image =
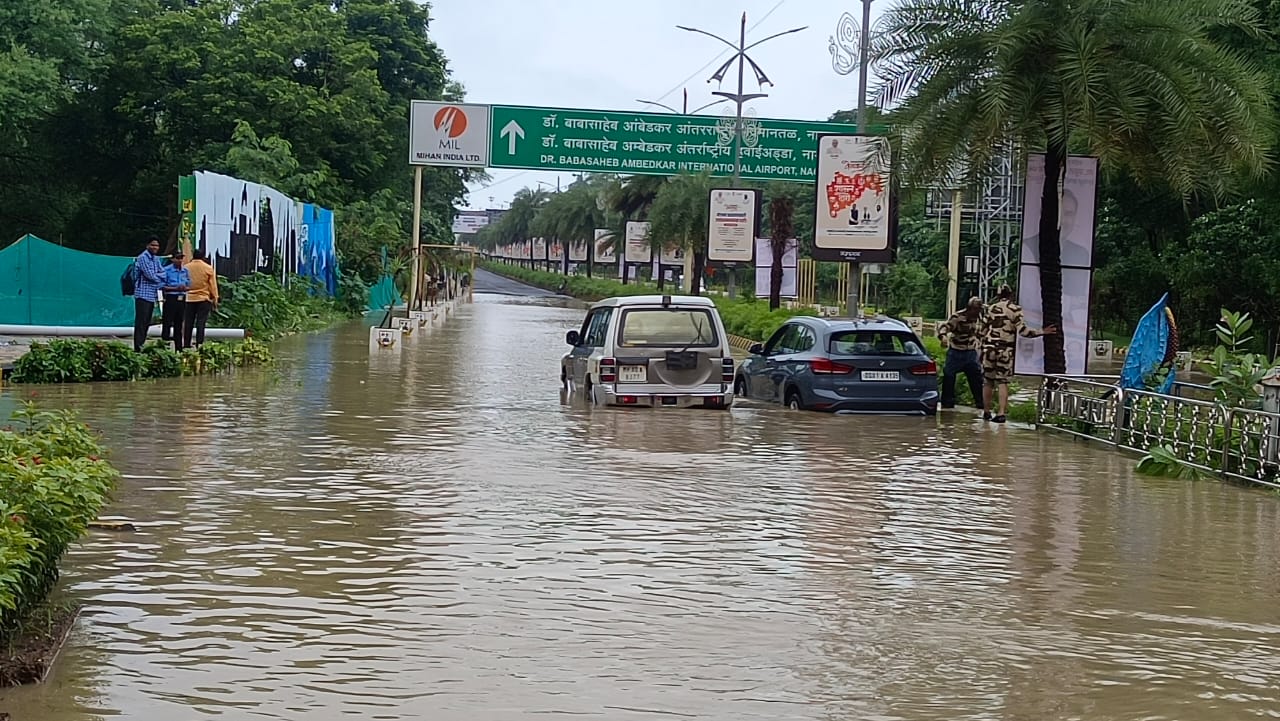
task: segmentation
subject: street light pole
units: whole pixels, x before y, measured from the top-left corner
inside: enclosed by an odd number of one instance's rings
[[[714,72],[707,82],[715,81],[722,82],[726,73],[733,64],[737,62],[737,93],[713,91],[713,94],[735,103],[734,134],[734,162],[733,183],[735,187],[739,184],[741,173],[742,146],[744,138],[743,107],[750,100],[767,97],[766,92],[744,93],[745,66],[750,63],[758,84],[762,88],[764,84],[773,85],[758,64],[747,55],[747,51],[773,39],[804,30],[807,26],[795,28],[771,35],[748,46],[746,42],[746,12],[741,15],[739,41],[735,44],[719,36],[703,30],[684,26],[677,26],[678,29],[703,34],[718,40],[734,50],[734,54]],[[731,299],[736,297],[736,277],[733,271],[737,264],[729,263],[729,295]]]

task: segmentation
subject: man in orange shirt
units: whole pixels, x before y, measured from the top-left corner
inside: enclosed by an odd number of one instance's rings
[[[186,300],[186,320],[183,331],[182,348],[191,348],[193,327],[195,330],[195,341],[197,345],[203,345],[207,321],[210,313],[215,309],[219,301],[217,278],[213,268],[208,264],[205,252],[198,249],[193,252],[192,261],[185,266],[190,276],[190,283]]]

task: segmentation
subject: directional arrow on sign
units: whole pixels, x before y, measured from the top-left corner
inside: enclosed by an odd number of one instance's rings
[[[517,138],[523,139],[525,135],[524,129],[513,119],[504,126],[500,132],[499,137],[508,138],[509,155],[516,155]]]

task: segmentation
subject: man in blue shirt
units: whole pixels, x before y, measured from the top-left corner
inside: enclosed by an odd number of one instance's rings
[[[165,266],[165,284],[163,288],[162,327],[162,339],[166,341],[173,340],[178,351],[184,349],[184,326],[186,299],[186,293],[190,288],[191,280],[189,272],[184,266],[184,255],[180,248],[170,256],[170,265]]]
[[[135,259],[134,267],[135,285],[134,295],[135,301],[134,344],[135,351],[140,351],[145,343],[154,312],[155,304],[165,283],[165,272],[157,256],[160,246],[158,239],[153,236],[149,240],[145,250]]]

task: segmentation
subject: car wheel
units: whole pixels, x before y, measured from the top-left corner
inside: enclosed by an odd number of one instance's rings
[[[734,389],[735,398],[748,398],[747,386],[744,378],[740,376],[735,380]]]
[[[568,383],[567,374],[565,369],[562,365],[562,369],[560,379],[562,384],[562,388],[568,389]]]
[[[585,393],[587,402],[593,406],[599,405],[597,398],[597,393],[595,387],[588,378]]]
[[[795,389],[792,389],[787,392],[785,404],[790,410],[805,410],[799,391]]]

